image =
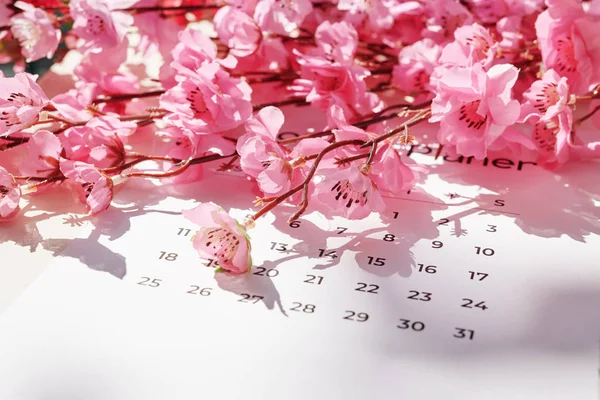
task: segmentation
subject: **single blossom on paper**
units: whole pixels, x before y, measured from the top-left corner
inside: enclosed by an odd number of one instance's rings
[[[49,100],[44,92],[36,82],[37,75],[31,75],[27,73],[18,73],[13,77],[4,77],[0,71],[0,137],[6,135],[23,130],[38,120],[41,110],[48,104]]]
[[[113,197],[113,187],[115,183],[120,183],[120,179],[116,182],[110,177],[101,172],[99,169],[90,164],[84,162],[68,160],[64,158],[60,160],[60,169],[65,177],[73,181],[80,187],[79,192],[80,200],[87,205],[91,214],[95,215],[105,210],[109,207]]]
[[[21,196],[21,189],[14,178],[7,170],[0,166],[0,221],[3,219],[7,219],[15,215],[19,208],[19,203]]]
[[[561,77],[552,69],[545,72],[542,79],[535,81],[527,91],[523,95],[524,102],[522,103],[521,114],[521,120],[526,121],[530,118],[534,117],[538,117],[543,121],[548,121],[566,109],[569,101],[569,88],[566,77]]]
[[[192,209],[181,211],[184,217],[200,227],[193,238],[193,246],[201,258],[214,259],[219,266],[219,271],[224,271],[234,274],[241,274],[249,272],[252,266],[250,238],[247,233],[246,228],[229,215],[221,208],[211,203],[203,203]]]
[[[55,28],[53,22],[48,13],[41,9],[35,7],[28,3],[22,1],[18,1],[13,5],[17,8],[22,10],[22,12],[12,17],[10,22],[12,36],[20,43],[22,53],[28,63],[45,57],[52,58],[60,42],[61,36],[61,30]]]
[[[454,39],[454,33],[458,27],[465,25],[469,25],[473,23],[473,16],[466,7],[458,2],[443,0],[431,0],[427,3],[428,13],[429,17],[426,22],[426,26],[422,33],[424,38],[428,38],[433,40],[439,44],[444,44]]]
[[[49,177],[57,175],[60,171],[59,166],[59,161],[62,150],[62,146],[59,138],[53,133],[45,130],[41,130],[34,133],[29,139],[27,145],[29,156],[19,167],[21,174],[25,176],[40,177]]]
[[[511,129],[507,129],[517,121],[520,111],[520,103],[512,98],[512,89],[518,77],[518,70],[510,64],[502,64],[494,66],[486,72],[481,64],[474,64],[471,68],[454,67],[442,70],[440,78],[437,82],[436,94],[431,107],[432,115],[429,122],[440,122],[439,140],[441,144],[454,146],[459,154],[466,156],[473,156],[478,159],[483,159],[492,145],[495,149],[500,143],[526,141],[522,135]]]

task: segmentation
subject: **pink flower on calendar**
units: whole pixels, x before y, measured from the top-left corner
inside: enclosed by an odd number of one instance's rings
[[[60,159],[60,169],[64,176],[79,185],[80,200],[87,205],[91,214],[94,215],[106,210],[110,205],[113,195],[113,179],[103,173],[98,169],[92,165],[84,162]]]
[[[299,142],[291,151],[277,143],[277,136],[284,122],[284,116],[280,109],[273,107],[265,107],[245,123],[246,133],[239,138],[237,144],[237,150],[240,155],[240,164],[244,172],[256,179],[262,191],[269,197],[281,195],[303,180],[306,173],[306,168],[310,165],[310,161],[306,161],[306,157],[316,155],[329,144],[326,140],[319,138],[306,139]]]
[[[21,51],[27,62],[35,61],[45,57],[51,58],[54,54],[60,42],[62,32],[54,27],[53,22],[50,18],[48,13],[25,2],[21,1],[17,1],[14,6],[24,11],[11,18],[11,32],[14,38],[18,40],[21,47]]]
[[[535,81],[527,91],[523,95],[524,100],[521,111],[521,119],[525,121],[535,116],[540,118],[543,121],[548,121],[566,109],[569,98],[569,87],[567,83],[567,78],[559,76],[554,70],[550,69],[544,73],[542,79]]]
[[[55,176],[59,171],[59,161],[62,150],[62,146],[59,138],[50,131],[40,130],[32,135],[27,144],[29,154],[29,158],[21,164],[20,169],[21,173],[26,176],[43,177]]]
[[[0,71],[0,137],[4,135],[8,135],[26,128],[38,120],[41,110],[47,105],[49,101],[46,95],[39,85],[35,81],[38,76],[25,73],[17,73],[14,78],[5,77]]]
[[[350,219],[361,219],[366,217],[373,212],[378,212],[383,211],[385,205],[375,184],[369,176],[356,165],[351,165],[350,167],[326,174],[324,180],[316,185],[314,196],[318,203],[326,209],[326,215],[338,215]]]
[[[518,134],[508,128],[517,121],[520,111],[520,103],[512,98],[512,89],[518,77],[518,69],[508,63],[494,66],[486,72],[481,64],[474,64],[471,68],[454,67],[448,68],[438,67],[441,76],[437,82],[437,94],[432,103],[432,116],[429,122],[440,122],[440,128],[439,137],[440,143],[455,146],[457,151],[462,155],[482,159],[486,156],[488,147],[505,140],[510,142],[519,141]]]
[[[19,208],[19,201],[21,197],[21,191],[19,186],[13,176],[4,168],[0,167],[0,221],[3,219],[7,219],[15,215]]]
[[[204,133],[217,132],[234,128],[245,122],[252,115],[252,106],[250,99],[252,89],[247,83],[239,79],[232,78],[217,62],[205,63],[196,70],[177,75],[178,84],[160,97],[160,106],[173,113],[164,119],[169,123]]]
[[[259,0],[254,11],[253,19],[256,21],[258,25],[263,31],[286,35],[292,32],[298,28],[306,17],[313,9],[311,0]]]
[[[193,209],[181,211],[184,217],[195,224],[201,226],[193,238],[193,246],[201,257],[215,260],[220,267],[220,271],[226,271],[235,274],[242,274],[250,271],[252,264],[250,239],[245,228],[221,208],[211,203],[203,203]]]

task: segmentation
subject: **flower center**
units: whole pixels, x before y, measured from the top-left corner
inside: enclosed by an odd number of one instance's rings
[[[339,181],[333,186],[331,190],[333,192],[336,201],[344,203],[346,208],[350,208],[354,204],[360,204],[360,206],[365,206],[368,201],[368,191],[356,191],[348,180],[342,180],[344,181]]]
[[[22,47],[28,50],[34,47],[38,43],[42,36],[42,32],[39,26],[32,21],[28,19],[22,18],[15,18],[12,25],[11,30],[12,34]]]
[[[342,80],[337,76],[326,76],[316,73],[315,86],[318,91],[323,92],[329,92],[338,90],[342,85]]]
[[[85,29],[88,34],[95,35],[101,35],[105,33],[106,29],[106,23],[101,16],[96,14],[91,14],[93,15],[88,15],[87,24]]]
[[[467,44],[474,49],[474,55],[477,60],[482,60],[487,58],[487,54],[490,49],[490,45],[484,37],[480,35],[474,34],[474,35],[466,39]]]
[[[487,115],[484,117],[477,113],[477,110],[480,104],[480,100],[476,100],[469,103],[464,104],[459,108],[460,116],[459,120],[464,122],[468,127],[477,130],[481,129],[487,120]]]
[[[93,189],[95,184],[92,182],[86,182],[81,184],[82,187],[86,193],[85,196],[86,200],[89,197]]]
[[[205,234],[203,242],[207,248],[211,249],[214,256],[220,262],[227,261],[231,261],[240,245],[240,240],[230,231],[223,228],[215,228],[207,231]]]
[[[0,199],[3,199],[10,191],[10,190],[7,186],[1,185],[0,186]]]
[[[194,117],[197,118],[202,117],[202,115],[208,111],[208,109],[204,100],[202,93],[198,87],[194,88],[196,89],[191,90],[186,100],[190,101],[190,108],[194,113]]]
[[[555,104],[560,100],[560,96],[557,90],[557,85],[554,83],[548,83],[542,88],[541,92],[536,95],[535,108],[539,110],[540,112],[545,113],[549,107]]]
[[[560,129],[559,125],[557,124],[555,120],[551,120],[546,122],[542,121],[538,122],[535,126],[533,134],[533,139],[536,145],[541,151],[549,153],[553,153],[555,149],[556,143],[556,136]]]
[[[562,38],[557,40],[557,49],[558,55],[556,63],[558,67],[557,70],[563,73],[571,73],[576,70],[577,62],[574,52],[574,47],[572,42],[570,38]]]

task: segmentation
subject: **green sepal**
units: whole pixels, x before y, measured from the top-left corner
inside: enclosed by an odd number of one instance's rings
[[[220,266],[219,266],[213,271],[216,273],[223,273],[227,271]]]

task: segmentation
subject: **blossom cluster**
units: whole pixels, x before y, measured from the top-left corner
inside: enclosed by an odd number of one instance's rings
[[[436,125],[438,143],[451,153],[483,160],[490,152],[507,151],[535,156],[539,165],[554,169],[569,161],[600,157],[600,138],[581,134],[582,124],[600,125],[596,111],[600,110],[600,37],[594,34],[594,25],[600,21],[600,0],[231,0],[225,3],[211,0],[0,0],[0,63],[12,63],[15,76],[0,75],[0,152],[26,150],[17,172],[0,166],[0,220],[11,218],[18,211],[21,197],[65,184],[73,188],[94,215],[110,207],[115,186],[135,177],[191,182],[202,178],[202,163],[226,159],[225,169],[236,162],[263,194],[256,202],[262,207],[250,219],[239,224],[215,204],[203,204],[183,214],[202,227],[193,240],[200,255],[216,259],[223,270],[239,274],[250,269],[250,242],[246,231],[261,216],[283,202],[298,206],[292,220],[308,210],[356,219],[384,210],[382,195],[408,191],[426,170],[403,157],[404,146],[421,141],[417,124]],[[75,87],[50,99],[24,66],[45,57],[60,61],[70,51],[82,57],[74,71]],[[322,114],[328,125],[322,130],[284,139],[285,108],[302,106]],[[160,154],[151,155],[135,152],[128,139],[135,135],[147,135],[158,141]],[[129,67],[132,55],[160,63],[155,76]],[[144,167],[149,160],[157,161],[163,170],[153,172]],[[268,91],[270,103],[255,101]]]

